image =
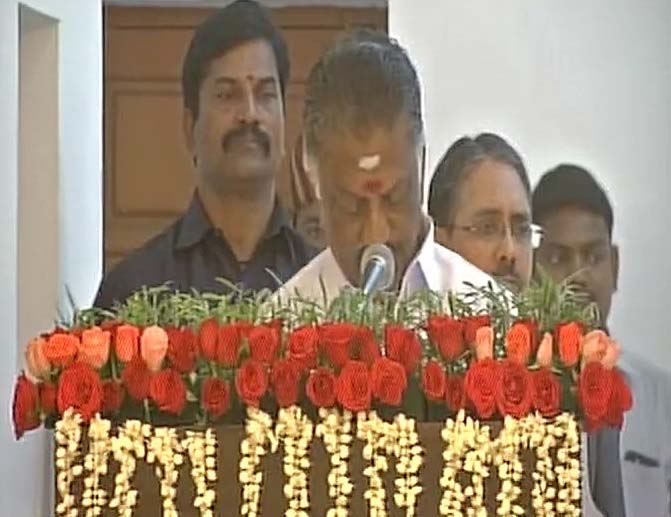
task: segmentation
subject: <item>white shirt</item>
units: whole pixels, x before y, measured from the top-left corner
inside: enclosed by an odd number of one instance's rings
[[[620,441],[620,455],[626,516],[671,516],[671,373],[661,369],[628,351],[624,351],[618,365],[626,375],[633,396],[633,407],[625,416]]]
[[[466,282],[478,287],[483,287],[490,284],[496,285],[493,279],[459,255],[435,242],[433,226],[431,225],[420,249],[409,265],[402,278],[400,292],[401,299],[422,290],[427,289],[441,293],[467,291]],[[340,289],[351,286],[338,264],[330,248],[326,248],[281,287],[278,293],[281,298],[296,296],[318,302],[324,302],[324,291],[328,303],[339,295]]]

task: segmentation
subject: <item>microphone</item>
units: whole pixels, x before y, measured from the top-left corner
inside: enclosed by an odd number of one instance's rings
[[[393,283],[395,276],[395,259],[393,253],[389,247],[381,243],[368,245],[363,251],[360,264],[360,269],[362,281],[362,290],[365,295],[369,295],[378,291],[388,289]]]

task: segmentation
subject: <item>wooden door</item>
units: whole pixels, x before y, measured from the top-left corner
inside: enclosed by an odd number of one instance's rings
[[[104,251],[106,271],[125,256],[168,225],[186,209],[193,189],[193,173],[190,158],[185,148],[181,128],[182,105],[181,90],[181,69],[183,59],[194,28],[212,11],[208,9],[111,7],[105,8],[104,117],[104,214],[105,220]],[[288,45],[291,62],[291,76],[287,91],[287,156],[299,133],[305,82],[309,71],[323,50],[337,34],[347,29],[364,26],[387,31],[387,14],[385,9],[319,8],[295,7],[271,10],[273,18],[284,34]],[[283,201],[291,209],[288,167],[285,163],[279,182],[279,192]]]

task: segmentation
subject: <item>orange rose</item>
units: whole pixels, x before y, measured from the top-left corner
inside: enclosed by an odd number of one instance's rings
[[[556,332],[560,358],[565,365],[571,367],[577,363],[580,356],[581,341],[583,330],[581,325],[575,322],[558,325]]]
[[[78,359],[96,369],[99,369],[106,364],[109,357],[110,339],[110,332],[101,330],[103,329],[96,326],[82,332],[81,341],[79,345]]]
[[[148,369],[152,372],[158,372],[161,368],[164,357],[165,358],[168,348],[168,335],[165,330],[157,326],[151,326],[146,328],[142,334],[140,342],[140,349],[141,355],[147,365]]]
[[[125,324],[117,327],[115,331],[115,353],[120,362],[126,363],[130,362],[134,356],[138,354],[139,329],[134,326]]]
[[[608,345],[605,353],[601,361],[602,365],[609,370],[613,369],[617,363],[619,359],[620,353],[620,346],[613,340],[609,339]]]
[[[520,323],[516,323],[511,326],[506,335],[505,340],[506,355],[508,359],[518,364],[526,365],[529,359],[531,353],[532,341],[532,337],[527,325]]]
[[[50,372],[51,366],[45,354],[46,339],[38,338],[31,341],[28,345],[25,352],[26,363],[27,369],[30,375],[37,379],[46,379]]]
[[[553,353],[553,338],[551,333],[545,333],[540,343],[537,354],[536,359],[537,364],[543,367],[548,368],[552,365]]]
[[[480,327],[476,332],[475,341],[475,350],[477,361],[489,358],[493,358],[493,352],[494,334],[493,329],[489,326]]]
[[[605,332],[601,330],[594,330],[584,336],[581,341],[582,360],[584,365],[591,362],[601,362],[605,354],[608,347],[609,338]]]
[[[67,366],[73,362],[77,353],[79,343],[79,339],[75,336],[71,334],[61,333],[50,336],[43,348],[44,354],[47,360],[56,367],[63,367]]]

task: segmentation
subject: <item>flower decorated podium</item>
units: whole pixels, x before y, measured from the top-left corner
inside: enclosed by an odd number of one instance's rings
[[[77,313],[73,323],[33,339],[26,347],[26,370],[17,380],[13,408],[16,437],[41,425],[55,428],[56,515],[432,515],[581,515],[581,431],[621,425],[624,412],[631,407],[631,394],[617,365],[619,347],[594,325],[593,310],[568,288],[544,282],[515,297],[486,288],[460,296],[441,296],[426,291],[401,302],[386,294],[370,299],[357,292],[345,292],[326,309],[299,299],[279,304],[267,295],[175,293],[159,288],[142,290],[111,312],[90,310]]]

